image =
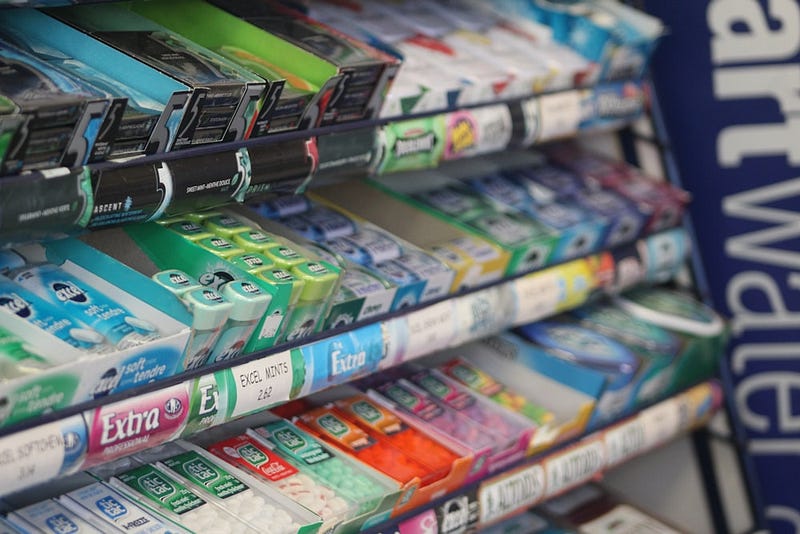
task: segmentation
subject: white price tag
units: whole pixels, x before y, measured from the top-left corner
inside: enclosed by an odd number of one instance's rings
[[[566,289],[564,279],[556,272],[550,270],[538,272],[525,276],[514,281],[514,291],[517,297],[517,303],[514,324],[525,324],[542,319],[556,313],[560,303],[566,295]]]
[[[509,310],[513,310],[513,303],[510,305],[503,300],[505,296],[499,285],[491,288],[486,289],[454,299],[457,329],[457,337],[452,341],[452,346],[459,346],[471,341],[494,335],[511,326],[511,314]]]
[[[545,486],[545,474],[544,469],[541,465],[537,464],[525,468],[496,480],[482,484],[479,489],[478,496],[480,503],[480,524],[484,525],[517,511],[533,506],[543,498]]]
[[[546,496],[551,497],[568,489],[586,482],[596,475],[602,472],[605,464],[605,454],[604,443],[599,438],[572,448],[549,459],[545,463],[547,478]]]
[[[456,334],[455,308],[451,299],[410,313],[406,317],[409,336],[405,354],[403,358],[406,361],[444,349],[450,345]]]
[[[680,402],[675,399],[669,399],[649,408],[641,412],[638,419],[643,422],[645,433],[645,437],[644,450],[649,450],[654,448],[673,439],[681,430],[681,417]]]
[[[508,106],[504,104],[499,104],[470,110],[478,125],[477,142],[469,156],[502,151],[507,147],[511,140],[513,127],[511,114]]]
[[[58,421],[19,432],[0,439],[0,479],[2,483],[0,493],[5,494],[49,480],[59,475],[63,464],[67,445],[62,430],[64,422]]]
[[[382,327],[384,335],[384,357],[379,364],[379,370],[390,368],[402,363],[406,350],[406,344],[408,340],[408,334],[406,317],[401,316],[383,322]]]
[[[579,91],[566,91],[542,96],[539,100],[540,108],[540,123],[539,140],[541,141],[573,135],[578,132],[581,118],[581,95]]]
[[[645,423],[638,417],[630,421],[621,424],[605,432],[604,437],[606,447],[607,461],[607,466],[615,465],[627,460],[646,449]]]
[[[539,139],[540,127],[541,123],[540,114],[539,98],[531,98],[521,102],[520,104],[524,120],[524,136],[521,142],[522,146],[527,147],[533,145]]]
[[[235,385],[236,401],[231,417],[235,417],[260,411],[276,404],[289,400],[293,381],[293,374],[290,350],[281,353],[272,355],[244,364],[233,367],[228,371],[232,374]]]

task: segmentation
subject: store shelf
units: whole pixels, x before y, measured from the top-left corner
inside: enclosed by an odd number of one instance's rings
[[[46,404],[52,391],[33,392],[38,383],[17,381],[18,390],[2,384],[0,395],[0,500],[20,490],[41,488],[49,482],[179,438],[189,438],[212,428],[224,431],[259,419],[272,407],[387,370],[401,364],[572,309],[605,294],[613,294],[636,285],[668,282],[682,267],[695,240],[688,220],[683,226],[621,247],[480,286],[421,305],[329,331],[122,391],[83,395],[80,403],[23,420],[10,418],[12,400],[30,395],[30,406],[61,406],[77,400]],[[399,117],[385,117],[275,134],[243,141],[203,145],[165,153],[0,177],[0,241],[8,245],[82,233],[85,239],[104,234],[90,231],[155,220],[276,195],[293,194],[334,182],[397,171],[433,168],[449,160],[536,146],[590,132],[609,131],[632,125],[649,106],[647,82],[627,80]],[[635,414],[581,436],[579,428],[561,434],[542,431],[524,458],[431,503],[364,530],[373,534],[477,531],[603,475],[615,467],[704,425],[722,405],[722,386],[709,380],[646,407]],[[408,166],[383,164],[395,148],[391,134],[438,120],[437,142],[448,145],[457,118],[467,117],[469,142],[456,153],[421,158]],[[103,3],[110,0],[0,0],[0,10]],[[487,135],[488,116],[504,116],[503,130]],[[669,258],[657,245],[668,241],[681,244]],[[490,138],[489,148],[474,141]],[[96,377],[81,384],[104,383]],[[86,379],[85,366],[77,375]]]
[[[594,479],[598,479],[614,467],[655,449],[708,422],[721,404],[721,388],[717,382],[707,382],[695,386],[673,397],[655,404],[631,416],[550,451],[525,460],[509,469],[463,488],[457,492],[441,497],[423,511],[417,510],[365,531],[371,534],[419,534],[437,532],[443,533],[472,528],[483,528],[524,510],[540,504]]]
[[[277,193],[290,194],[305,188],[317,177],[342,172],[366,174],[381,165],[378,160],[385,151],[379,146],[377,128],[393,125],[401,128],[405,122],[448,113],[457,110],[444,110],[436,113],[362,121],[300,131],[286,132],[240,142],[205,145],[167,153],[99,163],[75,169],[60,168],[3,177],[0,181],[0,195],[5,199],[0,224],[0,238],[6,241],[45,238],[57,232],[71,232],[153,220],[165,215],[175,215]],[[491,149],[500,150],[513,146],[526,146],[575,135],[580,132],[614,129],[636,120],[646,105],[642,83],[628,81],[602,84],[592,88],[548,93],[528,98],[487,104],[464,109],[485,110],[502,105],[510,118],[507,142]],[[371,140],[367,149],[360,143],[350,143],[357,165],[339,153],[335,161],[327,158],[323,145],[335,136],[343,140],[336,147],[347,146],[347,137],[365,135]],[[480,152],[479,145],[463,152],[465,156]],[[480,129],[480,120],[476,119],[472,127]],[[492,137],[504,138],[495,131]]]
[[[298,345],[283,345],[134,389],[99,398],[0,429],[0,478],[5,481],[0,493],[9,493],[123,454],[128,454],[180,436],[186,436],[265,409],[346,382],[437,351],[495,334],[517,325],[526,324],[581,305],[595,295],[641,283],[659,281],[659,277],[631,279],[614,267],[644,261],[634,246],[573,261],[488,286],[354,328],[332,331]],[[163,406],[166,399],[177,399],[170,413],[142,414],[145,406]],[[383,347],[380,359],[357,358],[363,346]],[[671,267],[659,262],[659,276],[679,267],[684,258],[674,256]],[[72,456],[71,446],[90,443],[88,455]],[[335,344],[342,352],[339,365],[330,362],[331,346]],[[645,240],[638,247],[647,248]]]
[[[715,380],[700,383],[670,397],[654,403],[633,414],[510,465],[445,495],[437,497],[421,508],[415,508],[388,521],[365,527],[363,531],[371,534],[451,532],[450,528],[467,529],[483,528],[530,507],[538,505],[585,483],[600,478],[610,470],[632,459],[649,452],[705,424],[714,414],[721,404],[720,388]],[[215,436],[238,435],[245,426],[257,426],[265,421],[262,413],[220,429]],[[47,437],[43,435],[38,443],[20,444],[18,451],[33,451],[44,456],[47,445]],[[38,490],[34,488],[25,499],[38,496]],[[59,487],[71,487],[68,479]],[[31,464],[31,471],[41,466]]]

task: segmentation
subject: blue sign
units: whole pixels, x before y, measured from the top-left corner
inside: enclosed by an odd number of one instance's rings
[[[684,187],[693,194],[692,217],[714,307],[730,317],[733,338],[726,367],[731,379],[729,391],[748,441],[748,452],[756,468],[760,495],[771,532],[778,534],[800,531],[800,302],[800,57],[800,4],[795,0],[728,0],[672,2],[646,0],[648,11],[662,19],[669,31],[659,46],[651,69]]]

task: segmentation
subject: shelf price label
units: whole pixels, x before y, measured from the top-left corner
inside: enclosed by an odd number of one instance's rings
[[[513,281],[517,305],[513,324],[526,324],[549,316],[555,313],[566,296],[566,287],[563,278],[555,271],[549,269],[544,271],[533,273]]]
[[[18,490],[48,481],[58,476],[77,470],[82,464],[87,445],[86,427],[80,415],[39,426],[0,438],[0,495],[6,495]]]
[[[522,146],[528,147],[536,143],[539,138],[539,131],[541,123],[540,116],[540,106],[538,97],[523,100],[520,104],[520,108],[523,119],[524,129],[524,133],[519,141]]]
[[[293,382],[292,356],[289,350],[275,354],[233,367],[228,370],[233,381],[235,394],[235,402],[230,417],[232,418],[261,411],[280,403],[289,401]]]
[[[450,299],[410,313],[406,317],[409,336],[403,360],[407,361],[449,347],[453,342],[456,336],[455,305]]]
[[[591,480],[594,476],[602,472],[605,465],[605,447],[602,439],[592,439],[591,441],[581,444],[562,453],[557,454],[545,461],[545,467],[547,479],[546,497],[551,497],[561,493],[566,490]]]
[[[646,450],[647,441],[646,438],[646,423],[641,418],[637,417],[629,421],[620,424],[604,433],[604,439],[606,447],[607,461],[608,466],[617,465]]]
[[[478,493],[480,504],[480,524],[484,525],[521,510],[532,506],[539,502],[544,496],[545,490],[545,469],[539,464],[535,464],[498,478],[481,484]]]
[[[581,92],[574,90],[546,95],[542,95],[539,99],[539,142],[573,135],[578,132],[581,120]]]
[[[639,414],[638,419],[643,422],[644,434],[644,450],[650,450],[673,439],[682,429],[681,420],[681,404],[678,399],[672,398],[644,410]]]
[[[451,345],[462,345],[468,342],[480,339],[497,334],[510,326],[514,308],[514,296],[508,283],[486,289],[454,299],[456,316],[457,336]]]

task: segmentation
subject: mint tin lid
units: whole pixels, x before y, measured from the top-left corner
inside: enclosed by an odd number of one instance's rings
[[[195,241],[207,238],[213,237],[213,234],[209,232],[206,228],[195,222],[187,219],[171,223],[166,227],[169,229],[177,233],[183,237],[190,240]]]
[[[231,215],[223,214],[208,217],[201,222],[208,230],[215,234],[230,238],[235,234],[246,231],[252,228],[239,219]]]
[[[302,292],[305,281],[298,278],[288,271],[278,268],[268,269],[258,272],[256,276],[273,286],[291,286],[291,293],[289,303],[290,307],[295,305],[299,299]]]
[[[265,312],[271,300],[271,296],[254,283],[247,281],[234,281],[224,285],[222,291],[222,295],[229,301],[234,304],[230,314],[230,319],[237,321],[252,321],[260,318]]]
[[[549,203],[556,199],[574,195],[584,187],[578,177],[566,170],[549,165],[542,165],[535,168],[514,170],[507,174],[525,180],[529,194],[541,204]]]
[[[176,473],[191,483],[202,492],[209,494],[219,499],[227,499],[245,492],[251,488],[219,464],[208,459],[196,451],[189,450],[164,459],[159,464]]]
[[[197,280],[186,273],[176,269],[169,269],[154,274],[151,278],[160,285],[164,287],[176,295],[180,296],[185,293],[202,287]]]
[[[141,495],[153,504],[179,516],[206,505],[206,501],[201,498],[177,480],[151,465],[143,465],[119,474],[115,478]]]
[[[304,246],[312,252],[316,254],[319,258],[337,267],[345,267],[345,261],[343,257],[324,246],[317,243],[305,243]]]
[[[464,218],[462,217],[471,218],[467,215],[482,212],[486,206],[480,198],[467,192],[451,186],[447,186],[440,188],[415,194],[417,198],[443,213],[455,217]]]
[[[509,213],[494,211],[485,211],[475,218],[463,221],[484,233],[500,245],[512,247],[527,243],[534,239],[553,235],[552,231],[539,222],[532,219],[517,217]]]
[[[299,279],[304,281],[304,286],[299,300],[308,301],[325,301],[330,297],[339,277],[338,273],[331,270],[321,263],[317,262],[308,261],[297,265],[292,268],[291,273]]]
[[[183,297],[184,302],[188,305],[193,315],[192,327],[196,330],[213,330],[220,327],[228,319],[233,307],[233,303],[227,300],[216,291],[210,288],[203,288],[187,292]]]
[[[413,272],[406,268],[401,264],[394,260],[387,261],[377,264],[372,267],[374,271],[394,284],[402,287],[413,284],[420,281],[420,278]]]
[[[680,350],[681,342],[678,337],[655,324],[637,318],[619,307],[607,304],[585,306],[573,311],[574,315],[583,321],[585,325],[603,334],[617,339],[631,346],[665,355],[675,355]]]
[[[274,262],[265,256],[256,252],[248,252],[240,255],[229,257],[230,262],[248,272],[253,273],[267,268],[271,268],[275,266]]]
[[[261,252],[267,248],[276,244],[276,243],[273,237],[259,230],[254,230],[250,229],[233,234],[230,239],[238,246],[250,252]]]
[[[222,258],[227,258],[244,253],[244,250],[243,250],[224,238],[216,236],[210,236],[196,241],[197,244],[212,253]]]
[[[670,330],[701,337],[712,337],[721,335],[724,330],[724,323],[721,317],[713,310],[687,293],[659,288],[640,288],[626,293],[615,299],[619,306],[636,317]]]
[[[387,290],[393,287],[389,281],[377,276],[364,268],[349,268],[342,276],[342,280],[341,289],[346,289],[353,293],[353,297],[363,297]]]
[[[307,260],[295,250],[293,248],[280,244],[276,244],[267,248],[262,253],[273,262],[278,267],[289,270],[296,265],[299,265]]]
[[[255,429],[255,432],[267,439],[283,454],[288,456],[299,465],[315,465],[333,459],[335,455],[321,442],[288,421],[278,420],[266,424]]]
[[[520,328],[526,337],[556,355],[579,364],[607,373],[629,375],[633,375],[638,369],[639,361],[629,349],[616,340],[580,326],[548,321],[544,321],[526,325]]]
[[[202,224],[206,219],[217,216],[222,215],[220,211],[208,211],[204,212],[197,212],[186,214],[184,217],[187,219],[197,223],[198,224]]]
[[[522,210],[532,204],[533,200],[525,188],[516,183],[512,178],[499,174],[494,174],[474,179],[470,181],[470,185],[493,202],[504,207],[512,207]]]
[[[100,532],[94,525],[53,499],[48,499],[27,506],[12,512],[10,516],[17,527],[23,527],[22,523],[26,522],[35,528],[37,532],[55,534],[67,533],[84,534],[92,534]],[[23,532],[28,532],[28,528],[23,528]]]
[[[279,218],[293,215],[304,212],[311,209],[311,202],[305,197],[301,195],[290,195],[288,196],[278,197],[264,202],[258,206],[258,210],[268,218]]]

